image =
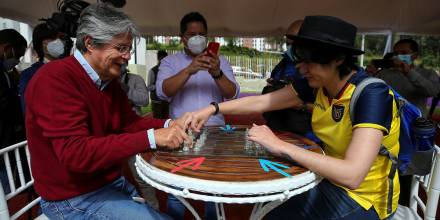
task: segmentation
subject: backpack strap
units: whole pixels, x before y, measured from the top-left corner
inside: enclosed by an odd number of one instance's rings
[[[354,120],[354,108],[356,104],[358,99],[359,99],[360,95],[367,85],[374,83],[379,83],[386,84],[384,81],[378,78],[370,77],[367,78],[362,80],[356,87],[352,95],[350,100],[349,109],[350,113],[349,113],[351,121],[353,122]]]
[[[387,213],[390,214],[391,214],[392,210],[392,203],[393,195],[394,185],[393,181],[396,173],[397,173],[398,163],[398,158],[396,157],[392,154],[382,145],[381,145],[379,153],[379,155],[382,155],[388,157],[392,163],[391,166],[390,172],[388,176],[389,191],[387,201]]]
[[[390,159],[391,163],[391,167],[390,172],[388,176],[389,191],[387,201],[387,212],[389,215],[392,211],[392,203],[394,186],[393,182],[395,175],[397,172],[398,162],[398,158],[392,154],[382,145],[381,146],[378,154],[386,157]],[[384,84],[388,86],[384,81],[378,78],[370,77],[368,77],[360,82],[356,87],[354,91],[350,100],[349,108],[349,112],[350,118],[353,123],[354,119],[354,109],[362,91],[364,90],[367,85],[374,83],[380,83]]]

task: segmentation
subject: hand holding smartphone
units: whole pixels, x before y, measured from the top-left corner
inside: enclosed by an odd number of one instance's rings
[[[210,55],[211,57],[211,53],[214,54],[216,54],[217,56],[220,45],[218,42],[209,42],[207,49],[209,57]]]

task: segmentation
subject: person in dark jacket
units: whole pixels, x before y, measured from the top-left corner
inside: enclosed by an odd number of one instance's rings
[[[21,106],[24,114],[25,109],[24,96],[27,85],[38,69],[46,63],[56,59],[59,59],[70,55],[70,51],[72,47],[72,43],[70,39],[64,33],[53,30],[48,27],[46,23],[41,23],[34,28],[32,38],[32,42],[33,48],[36,53],[38,57],[38,61],[33,64],[28,68],[22,71],[20,75],[19,87],[19,91],[21,102]]]

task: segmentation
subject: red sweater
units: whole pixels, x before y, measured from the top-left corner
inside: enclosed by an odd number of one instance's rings
[[[68,199],[97,189],[113,181],[121,176],[121,165],[128,157],[145,151],[149,148],[149,144],[146,130],[150,128],[162,128],[165,120],[138,117],[131,109],[126,95],[121,88],[118,80],[112,80],[103,91],[99,90],[75,58],[72,56],[65,59],[51,62],[40,68],[27,87],[25,95],[26,107],[26,122],[27,136],[31,157],[32,174],[35,180],[34,185],[37,192],[46,200],[52,201]]]

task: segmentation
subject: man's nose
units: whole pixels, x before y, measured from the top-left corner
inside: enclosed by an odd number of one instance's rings
[[[128,53],[123,53],[122,56],[122,58],[126,60],[127,61],[129,61],[131,58],[131,53],[127,52]]]

